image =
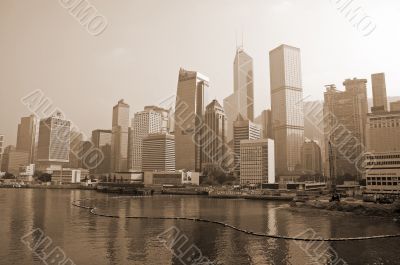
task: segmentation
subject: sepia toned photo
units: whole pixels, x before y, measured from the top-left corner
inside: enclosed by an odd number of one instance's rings
[[[400,69],[399,0],[351,0],[115,0],[0,0],[0,265],[348,265],[400,264]]]

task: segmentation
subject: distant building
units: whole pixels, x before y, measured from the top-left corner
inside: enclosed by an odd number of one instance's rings
[[[301,160],[301,164],[303,169],[313,174],[321,174],[322,172],[321,148],[319,146],[316,142],[311,140],[312,141],[306,141],[303,145],[301,149],[301,155],[302,153]]]
[[[29,152],[16,150],[17,149],[13,146],[8,146],[5,150],[5,151],[3,155],[2,166],[2,170],[3,172],[7,172],[12,174],[15,176],[19,176],[20,168],[22,167],[26,167],[29,163]]]
[[[55,116],[40,120],[39,132],[39,136],[37,157],[37,161],[41,167],[45,167],[51,165],[64,165],[69,162],[70,144],[70,137],[71,125],[70,121],[66,120],[59,115],[55,115]]]
[[[375,153],[378,152],[387,152],[400,151],[400,111],[393,111],[395,112],[378,113],[372,114],[368,114],[367,118],[366,133],[366,142],[367,152]]]
[[[394,101],[396,102],[391,102],[390,105],[390,111],[400,111],[400,101]]]
[[[247,54],[242,47],[238,47],[236,51],[236,55],[234,61],[234,69],[233,73],[234,81],[234,93],[224,99],[224,108],[227,118],[227,141],[231,141],[233,138],[233,124],[239,114],[241,114],[243,118],[252,121],[254,120],[254,86],[253,82],[254,80],[253,76],[254,72],[253,67],[253,61],[252,57]]]
[[[294,171],[300,163],[300,155],[301,147],[304,141],[304,123],[303,100],[303,94],[301,70],[301,62],[300,49],[286,45],[282,45],[269,52],[270,64],[271,109],[272,113],[273,131],[276,149],[276,169],[278,175],[287,174]]]
[[[167,134],[163,134],[150,134],[143,139],[142,156],[142,171],[175,171],[175,136]]]
[[[345,91],[338,91],[333,85],[328,87],[324,95],[324,118],[326,155],[329,159],[327,168],[331,169],[327,174],[333,178],[347,174],[361,178],[362,172],[362,157],[365,150],[365,132],[368,108],[367,103],[367,96],[366,79],[358,79],[348,79],[344,81]]]
[[[34,115],[32,115],[28,117],[22,117],[20,122],[18,126],[17,139],[16,149],[20,151],[24,151],[29,153],[29,163],[34,163],[35,148],[36,132],[36,119]]]
[[[272,114],[271,110],[263,110],[261,114],[257,117],[255,118],[254,122],[259,125],[261,126],[262,134],[262,138],[266,139],[268,139],[266,138],[273,139],[273,133],[272,118]]]
[[[193,170],[199,173],[202,169],[201,140],[202,131],[201,128],[205,111],[205,100],[206,91],[209,86],[209,79],[203,75],[197,72],[187,71],[183,69],[180,69],[178,82],[176,103],[174,116],[175,130],[174,129],[175,138],[176,168],[179,169]]]
[[[83,148],[83,134],[80,132],[75,131],[71,131],[70,136],[70,150],[68,167],[71,168],[81,168],[82,166],[82,161],[81,156]]]
[[[387,112],[388,110],[388,103],[386,91],[385,74],[383,73],[376,73],[378,74],[373,74],[371,75],[372,85],[373,99],[373,103],[372,112]]]
[[[112,131],[110,130],[102,130],[100,129],[92,131],[92,142],[95,148],[97,148],[102,151],[103,157],[98,157],[96,161],[96,163],[97,167],[92,170],[91,169],[91,173],[96,174],[104,174],[111,173],[111,149],[112,135]]]
[[[63,168],[58,170],[54,170],[51,172],[52,178],[52,182],[58,184],[68,184],[79,183],[84,179],[89,177],[89,171],[84,169],[77,169]]]
[[[366,182],[367,192],[379,193],[398,194],[400,193],[400,152],[379,152],[375,153],[366,155],[365,164]]]
[[[144,172],[144,185],[165,186],[179,186],[187,184],[195,185],[199,185],[200,181],[200,174],[197,172],[192,172],[177,171],[173,172]]]
[[[130,155],[129,168],[134,171],[142,171],[142,159],[143,139],[150,134],[157,133],[161,133],[162,118],[160,112],[156,112],[151,108],[147,110],[135,113],[131,128],[132,132],[130,142],[132,146]]]
[[[274,141],[271,139],[261,139],[257,140],[240,140],[240,184],[243,185],[257,184],[270,183],[275,183],[275,154]]]
[[[203,131],[203,144],[202,142],[203,150],[203,170],[208,172],[218,168],[225,167],[224,162],[224,156],[227,151],[227,146],[226,142],[227,138],[227,119],[224,110],[217,100],[213,100],[206,108],[205,116],[204,120],[205,124],[205,128]]]
[[[239,114],[238,118],[237,119],[233,124],[234,128],[234,136],[233,134],[234,147],[235,159],[234,157],[235,163],[235,172],[240,175],[240,160],[241,162],[240,153],[241,155],[240,148],[240,144],[242,140],[253,140],[260,139],[261,137],[261,128],[257,125],[248,120],[246,120]]]
[[[5,140],[5,136],[1,134],[0,135],[0,170],[1,172],[2,159],[4,151],[5,145],[4,147]]]
[[[117,105],[113,106],[112,129],[112,133],[111,156],[111,171],[115,172],[128,171],[128,153],[129,131],[129,105],[122,100],[120,100]]]

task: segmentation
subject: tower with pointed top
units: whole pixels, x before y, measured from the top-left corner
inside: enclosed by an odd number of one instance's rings
[[[244,50],[242,46],[239,46],[236,51],[234,62],[233,72],[234,82],[234,93],[224,99],[224,109],[226,113],[227,117],[228,128],[227,137],[228,141],[232,140],[233,136],[233,123],[237,118],[240,113],[243,118],[252,121],[254,120],[254,101],[253,68],[253,61],[252,57],[247,54]]]
[[[128,153],[129,131],[129,105],[125,103],[122,98],[113,108],[112,127],[111,152],[111,168],[112,172],[124,172],[128,170]]]

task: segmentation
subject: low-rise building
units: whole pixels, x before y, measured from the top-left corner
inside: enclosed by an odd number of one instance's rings
[[[128,183],[136,183],[143,182],[143,173],[141,172],[113,172],[115,173],[111,173],[108,177],[108,181],[106,182]]]
[[[183,185],[199,185],[200,179],[200,173],[188,171],[188,172],[181,171],[169,172],[171,171],[166,171],[162,172],[144,172],[144,185],[157,185],[161,186],[166,185],[178,186]]]
[[[240,184],[243,185],[257,184],[270,183],[275,183],[275,156],[274,141],[270,139],[261,139],[257,140],[240,140]]]
[[[400,194],[400,152],[382,152],[380,153],[371,153],[365,155],[365,170],[366,186],[367,192],[382,193],[389,193]]]
[[[79,183],[89,175],[89,171],[85,169],[79,169],[61,168],[63,169],[52,170],[52,182],[56,184],[66,184]]]

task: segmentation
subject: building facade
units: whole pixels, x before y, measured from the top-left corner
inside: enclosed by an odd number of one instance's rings
[[[113,106],[112,128],[111,159],[111,172],[124,172],[128,170],[128,153],[129,131],[129,105],[122,100],[120,100],[117,105]]]
[[[150,134],[143,139],[142,158],[142,171],[175,171],[175,136],[163,133],[158,134]]]
[[[2,171],[10,173],[17,177],[18,177],[20,172],[20,168],[26,167],[29,163],[29,152],[25,151],[18,150],[13,146],[8,146],[5,150],[4,155],[3,153],[2,167]]]
[[[303,94],[301,70],[301,64],[300,49],[286,45],[282,45],[269,52],[270,64],[271,109],[272,113],[273,132],[276,148],[276,163],[277,174],[287,174],[294,171],[296,166],[300,164],[300,155],[301,147],[304,141],[304,124],[303,101]]]
[[[235,166],[234,170],[236,174],[240,174],[240,160],[241,162],[240,153],[240,144],[242,140],[253,140],[260,139],[261,137],[261,129],[259,126],[248,120],[246,120],[239,114],[238,118],[237,119],[233,124],[234,128],[234,140],[233,138],[234,146],[234,156],[235,154],[234,161]]]
[[[391,102],[390,105],[390,111],[400,111],[400,101],[394,101],[396,102]]]
[[[322,174],[322,164],[321,149],[319,145],[315,141],[311,140],[312,141],[306,141],[303,145],[301,151],[302,156],[301,157],[301,161],[302,169],[312,174]]]
[[[205,128],[203,132],[203,171],[209,172],[220,167],[221,169],[225,168],[225,161],[224,157],[227,152],[227,145],[226,141],[227,137],[227,119],[224,110],[217,100],[213,100],[206,108],[205,116],[204,120],[205,122]]]
[[[163,133],[170,133],[172,128],[171,127],[171,114],[170,116],[171,111],[157,106],[145,106],[144,109],[144,111],[151,112],[149,111],[153,111],[160,114],[161,117],[160,122],[160,132]]]
[[[244,185],[270,183],[275,183],[275,154],[274,141],[271,139],[261,139],[257,140],[240,140],[240,184]]]
[[[239,114],[241,114],[243,118],[253,121],[254,119],[254,92],[253,61],[252,57],[247,54],[242,47],[237,47],[236,53],[233,66],[234,70],[233,72],[234,82],[234,93],[228,97],[224,99],[224,109],[226,113],[227,119],[227,138],[230,142],[233,138],[233,124]]]
[[[333,85],[328,87],[324,95],[324,116],[325,138],[325,151],[328,158],[328,166],[329,170],[328,175],[333,179],[337,176],[351,175],[360,179],[362,175],[362,157],[365,150],[365,133],[368,108],[367,103],[367,98],[366,79],[348,79],[344,81],[345,91],[338,91]]]
[[[17,139],[17,141],[16,146],[17,150],[24,151],[29,153],[29,164],[34,163],[36,133],[36,119],[34,115],[33,115],[26,117],[22,117],[20,122],[18,126]]]
[[[400,152],[379,152],[375,153],[366,155],[365,164],[365,171],[367,192],[377,193],[398,194],[400,193]]]
[[[4,151],[5,145],[5,136],[1,134],[0,135],[0,170],[1,172],[2,159]]]
[[[55,115],[55,116],[40,120],[39,131],[39,135],[37,157],[37,162],[42,166],[56,165],[60,165],[65,164],[69,162],[70,144],[71,122],[61,117],[61,115]]]
[[[131,136],[132,137],[130,141],[132,146],[130,153],[129,168],[135,171],[142,171],[142,159],[143,139],[150,134],[159,133],[161,132],[162,118],[161,113],[155,112],[152,108],[144,111],[136,113],[132,121],[132,125],[131,127],[132,131]]]
[[[378,152],[389,152],[400,151],[400,111],[394,111],[392,112],[380,113],[376,113],[368,114],[367,118],[366,133],[366,142],[367,152],[375,153]]]
[[[174,116],[175,138],[176,168],[179,169],[193,170],[199,172],[202,170],[201,140],[203,119],[205,111],[205,101],[206,91],[209,86],[209,79],[200,73],[186,70],[180,69],[178,82],[176,103]]]

